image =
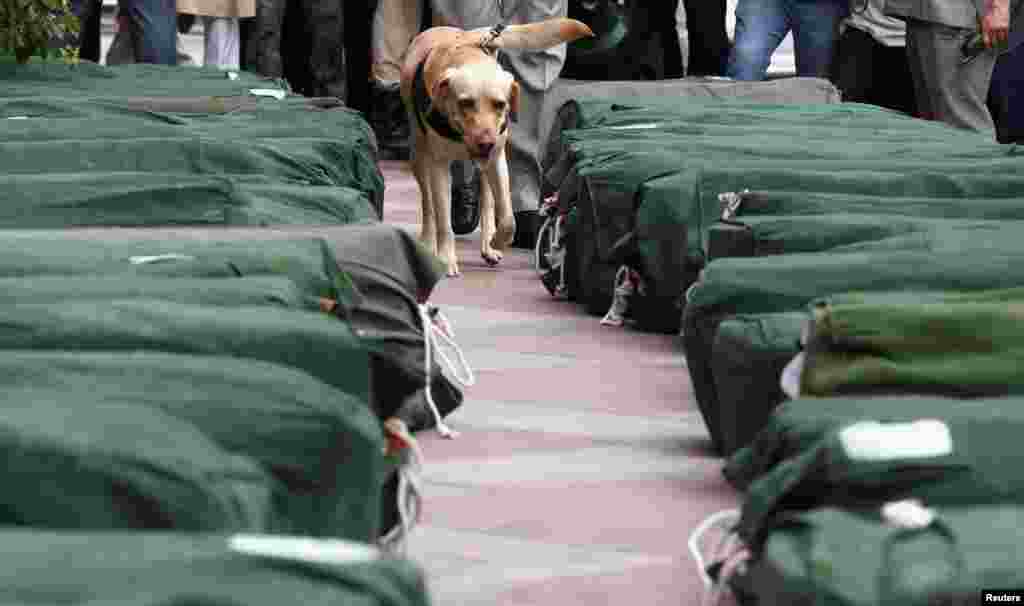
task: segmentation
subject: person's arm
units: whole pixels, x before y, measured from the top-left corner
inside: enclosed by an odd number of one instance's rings
[[[1007,45],[1010,25],[1009,0],[986,0],[986,9],[980,20],[980,27],[984,44],[988,48]]]

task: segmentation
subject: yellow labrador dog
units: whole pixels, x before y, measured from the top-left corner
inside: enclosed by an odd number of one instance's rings
[[[453,160],[475,160],[488,186],[482,188],[480,199],[481,233],[481,257],[492,266],[502,260],[502,251],[510,245],[515,233],[515,221],[511,203],[506,147],[508,139],[510,114],[518,111],[519,87],[512,75],[501,68],[495,58],[497,49],[542,50],[593,35],[589,27],[576,20],[557,18],[537,23],[468,31],[451,27],[434,27],[423,32],[414,39],[406,55],[401,73],[401,95],[408,111],[415,142],[411,164],[421,195],[422,221],[421,242],[445,262],[448,276],[458,276],[459,269],[450,217],[451,207],[450,165]]]

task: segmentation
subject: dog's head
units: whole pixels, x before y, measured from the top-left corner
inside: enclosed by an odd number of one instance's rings
[[[494,61],[490,59],[466,63],[459,66],[448,68],[434,86],[432,93],[433,103],[443,108],[453,126],[461,132],[471,155],[482,160],[490,158],[499,145],[503,145],[512,114],[518,111],[519,97],[519,86],[512,75],[504,70]]]

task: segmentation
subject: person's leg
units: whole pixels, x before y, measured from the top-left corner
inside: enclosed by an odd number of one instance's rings
[[[399,93],[400,70],[405,51],[418,32],[422,18],[419,2],[412,0],[380,0],[373,17],[371,81],[370,90],[371,102],[367,112],[369,121],[375,132],[380,146],[387,155],[400,159],[407,158],[409,153],[409,130],[406,112]]]
[[[347,101],[347,86],[343,32],[343,0],[304,0],[312,47],[309,63],[313,81],[313,96],[334,97]]]
[[[135,32],[135,55],[138,62],[167,65],[177,65],[177,21],[175,0],[129,0],[122,4],[127,10],[127,14]]]
[[[772,55],[790,29],[790,24],[785,0],[739,0],[736,9],[736,19],[735,40],[729,59],[727,75],[735,80],[755,81],[764,79],[771,61]]]
[[[725,76],[730,52],[730,46],[726,29],[727,0],[684,0],[685,24],[689,47],[687,51],[688,56],[687,73],[694,76]]]
[[[256,15],[251,24],[251,30],[247,47],[247,64],[258,74],[271,78],[284,78],[284,68],[282,54],[282,45],[285,13],[288,5],[288,0],[256,0]]]
[[[204,16],[204,65],[217,67],[228,70],[238,70],[240,66],[239,49],[240,39],[239,20],[235,18],[214,17]]]
[[[906,44],[907,62],[916,104],[916,116],[925,120],[935,120],[933,105],[929,92],[927,77],[924,67],[925,54],[922,46],[926,40],[926,36],[922,35],[923,22],[915,20],[907,20]]]
[[[873,94],[880,66],[875,63],[874,47],[876,43],[870,35],[857,28],[847,27],[835,44],[835,57],[832,67],[831,80],[840,91],[844,102],[868,103],[873,104],[877,101]],[[893,83],[885,83],[886,87]]]
[[[876,63],[879,67],[878,76],[875,81],[875,95],[879,105],[913,116],[917,115],[914,86],[909,68],[907,51],[905,47],[896,46],[892,47],[883,46],[879,44],[875,50]]]
[[[992,52],[982,53],[967,63],[962,63],[961,45],[973,34],[971,30],[929,23],[923,23],[915,27],[922,56],[921,67],[926,83],[928,96],[935,119],[956,127],[994,134],[994,124],[986,103],[990,83],[996,57]]]
[[[565,60],[566,46],[563,44],[549,50],[537,52],[502,52],[500,59],[503,65],[512,72],[520,86],[519,109],[517,119],[511,132],[509,161],[513,211],[535,215],[541,201],[540,134],[540,119],[546,93],[558,78]],[[568,11],[567,0],[519,0],[518,7],[513,16],[513,23],[528,23],[566,16]],[[528,232],[531,226],[524,225]]]
[[[686,6],[687,1],[693,2],[697,0],[677,0],[676,9],[674,15],[674,22],[680,61],[678,77],[684,77],[689,74],[690,53],[689,44],[689,36],[687,28]],[[667,65],[666,70],[667,74],[672,74]],[[671,75],[668,77],[677,77]]]
[[[79,48],[79,58],[97,63],[100,63],[101,47],[101,34],[102,0],[82,0],[74,3],[75,13],[80,19]]]
[[[794,40],[797,76],[827,78],[829,74],[840,23],[849,13],[849,0],[788,0]]]

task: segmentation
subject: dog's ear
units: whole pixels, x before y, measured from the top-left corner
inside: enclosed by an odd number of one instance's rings
[[[510,113],[513,115],[518,116],[520,104],[520,85],[514,80],[511,82],[508,99]]]
[[[451,68],[446,69],[439,80],[434,85],[431,91],[431,98],[436,102],[442,102],[447,99],[451,91],[451,82],[456,70],[450,67]]]

